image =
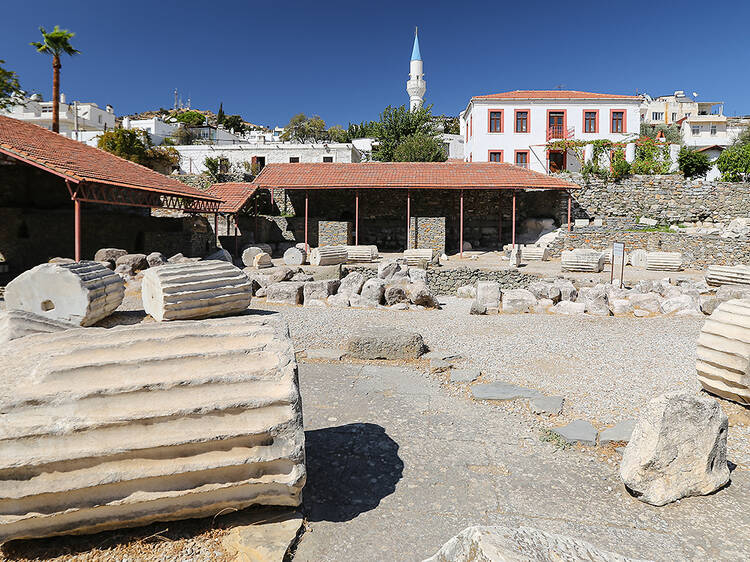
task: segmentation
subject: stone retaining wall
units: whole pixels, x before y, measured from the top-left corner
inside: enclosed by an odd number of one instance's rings
[[[416,249],[434,249],[439,256],[445,252],[446,240],[446,217],[410,217],[410,247]]]
[[[427,273],[427,285],[432,292],[438,295],[454,295],[458,287],[465,285],[471,285],[479,281],[497,281],[503,289],[524,288],[531,282],[538,280],[536,276],[523,273],[515,269],[494,270],[464,267],[458,268],[441,268],[428,268]],[[342,278],[352,272],[360,272],[368,278],[376,277],[377,273],[377,267],[362,265],[343,265],[341,272]]]
[[[558,257],[563,249],[580,248],[588,248],[604,250],[612,247],[613,242],[623,242],[627,253],[635,249],[644,249],[648,251],[666,251],[683,253],[683,265],[690,269],[703,269],[711,264],[732,265],[739,263],[750,264],[750,240],[725,238],[714,235],[692,235],[668,232],[628,231],[605,229],[586,228],[567,233],[559,237],[549,246],[552,256]]]
[[[348,221],[330,221],[320,220],[318,223],[318,246],[333,245],[352,245],[352,223]]]
[[[727,222],[734,218],[750,216],[750,183],[710,182],[703,180],[686,180],[680,175],[636,175],[614,182],[592,177],[586,182],[580,173],[564,173],[557,176],[578,184],[583,188],[574,193],[573,218],[604,218],[606,224],[617,221],[635,221],[642,216],[655,219],[666,225],[681,222],[701,221],[709,219],[715,222]]]

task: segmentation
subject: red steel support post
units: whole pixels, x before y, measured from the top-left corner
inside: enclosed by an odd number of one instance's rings
[[[81,261],[81,203],[78,199],[74,199],[74,252],[76,261]]]
[[[567,229],[569,234],[571,231],[571,219],[572,197],[570,193],[568,193],[568,201],[567,218],[568,224]]]
[[[305,212],[304,229],[304,233],[305,251],[309,256],[308,233],[308,193],[306,189],[305,194]]]
[[[460,195],[460,215],[459,228],[460,232],[459,237],[459,254],[462,259],[463,255],[463,234],[464,212],[464,193],[462,188]]]
[[[515,243],[516,221],[516,193],[517,192],[513,191],[512,206],[512,245],[515,249]]]
[[[407,233],[406,231],[407,236],[406,249],[410,249],[410,192],[407,188]]]
[[[359,190],[356,190],[355,193],[355,245],[358,245],[359,225]]]

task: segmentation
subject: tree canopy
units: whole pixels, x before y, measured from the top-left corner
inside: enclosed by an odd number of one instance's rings
[[[228,116],[224,116],[222,120],[217,120],[218,123],[223,125],[226,129],[233,130],[237,133],[240,134],[244,133],[246,129],[245,123],[244,122],[240,115],[230,115]]]
[[[39,28],[43,38],[43,42],[31,42],[30,45],[36,48],[38,53],[48,54],[57,60],[63,53],[72,56],[81,53],[70,44],[70,40],[75,36],[75,33],[60,28],[57,24],[51,32],[47,32],[43,26]]]
[[[7,70],[2,65],[6,62],[0,58],[0,110],[5,109],[17,103],[17,99],[23,96],[23,93],[20,86],[17,74],[13,71]]]
[[[678,157],[678,166],[684,177],[689,179],[697,177],[704,177],[711,168],[712,165],[707,155],[703,152],[699,152],[693,149],[683,146],[680,151]]]
[[[99,136],[97,143],[98,148],[130,161],[137,163],[163,173],[168,173],[179,164],[179,154],[173,147],[155,147],[146,131],[139,129],[125,129],[119,128],[105,132]]]
[[[717,167],[722,174],[722,180],[735,182],[742,181],[750,181],[750,143],[740,144],[735,143],[723,151],[716,162]]]
[[[431,106],[421,107],[411,112],[405,105],[394,107],[388,105],[380,115],[380,118],[375,127],[375,137],[379,144],[373,156],[376,160],[385,161],[394,161],[396,149],[409,137],[416,135],[420,136],[409,140],[411,148],[400,153],[402,157],[407,153],[416,154],[413,149],[415,142],[430,139],[438,140],[438,133],[435,127],[431,112]],[[426,152],[430,152],[431,148],[427,147]],[[441,160],[446,159],[445,154]]]
[[[181,113],[176,116],[176,120],[181,123],[185,124],[187,126],[200,126],[204,124],[206,120],[205,116],[201,112],[191,110]]]
[[[441,162],[446,160],[446,154],[442,143],[438,138],[420,132],[409,135],[402,140],[395,150],[393,156],[393,161],[404,162]]]

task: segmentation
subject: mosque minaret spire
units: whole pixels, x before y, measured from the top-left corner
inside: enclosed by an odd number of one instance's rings
[[[426,87],[426,83],[424,79],[423,68],[423,63],[420,51],[418,36],[418,28],[415,28],[415,35],[410,64],[410,77],[407,83],[406,89],[409,96],[409,105],[411,112],[422,106]]]

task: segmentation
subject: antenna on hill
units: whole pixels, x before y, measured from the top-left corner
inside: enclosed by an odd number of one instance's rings
[[[562,89],[566,86],[563,84],[559,84],[554,88],[558,90],[564,90]]]

